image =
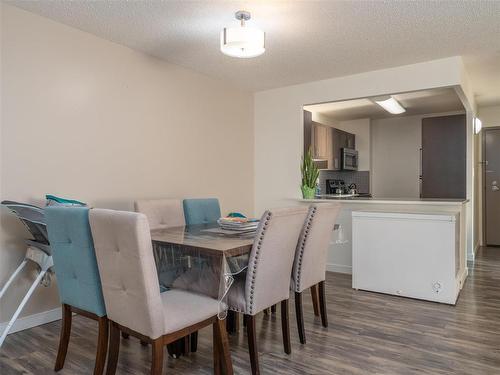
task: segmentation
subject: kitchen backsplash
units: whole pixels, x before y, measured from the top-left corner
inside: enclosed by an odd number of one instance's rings
[[[346,186],[350,185],[351,183],[355,183],[357,187],[359,193],[370,193],[370,171],[338,171],[320,170],[319,180],[320,180],[321,193],[324,194],[326,193],[326,179],[337,179],[345,181]]]

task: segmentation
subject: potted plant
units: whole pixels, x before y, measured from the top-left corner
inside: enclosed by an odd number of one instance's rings
[[[301,168],[302,182],[301,186],[302,194],[304,199],[312,199],[315,197],[317,180],[319,176],[319,170],[314,163],[311,150],[310,148],[305,154],[302,159]]]

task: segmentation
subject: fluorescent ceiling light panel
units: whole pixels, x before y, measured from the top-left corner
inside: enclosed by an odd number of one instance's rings
[[[383,100],[375,100],[376,103],[387,111],[392,114],[400,114],[406,112],[406,109],[403,107],[401,105],[397,100],[392,97],[387,98],[389,99]]]

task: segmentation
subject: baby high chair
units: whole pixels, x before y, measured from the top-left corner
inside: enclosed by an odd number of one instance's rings
[[[38,274],[6,327],[0,338],[0,347],[1,347],[7,335],[40,282],[44,286],[49,286],[51,279],[53,262],[50,248],[47,233],[43,209],[39,207],[23,203],[11,201],[2,201],[1,204],[8,208],[16,215],[26,227],[33,237],[33,239],[26,239],[27,250],[24,259],[7,281],[0,291],[0,299],[20,272],[21,272],[28,262],[34,263],[37,268]]]

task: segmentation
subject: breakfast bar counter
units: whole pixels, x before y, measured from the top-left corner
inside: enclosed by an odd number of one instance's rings
[[[334,272],[352,273],[352,222],[353,212],[366,211],[374,211],[386,213],[435,214],[457,214],[459,249],[459,254],[457,258],[460,283],[462,285],[468,273],[466,261],[467,257],[466,242],[467,244],[466,217],[468,200],[400,198],[354,197],[347,197],[343,198],[334,198],[298,199],[300,204],[341,203],[341,210],[337,219],[337,230],[333,231],[328,253],[327,270]]]
[[[299,201],[310,203],[339,202],[352,204],[375,204],[420,205],[445,206],[458,206],[466,204],[469,200],[459,199],[440,199],[418,198],[383,198],[359,196],[332,196],[326,197],[320,197],[313,199],[299,199]]]

